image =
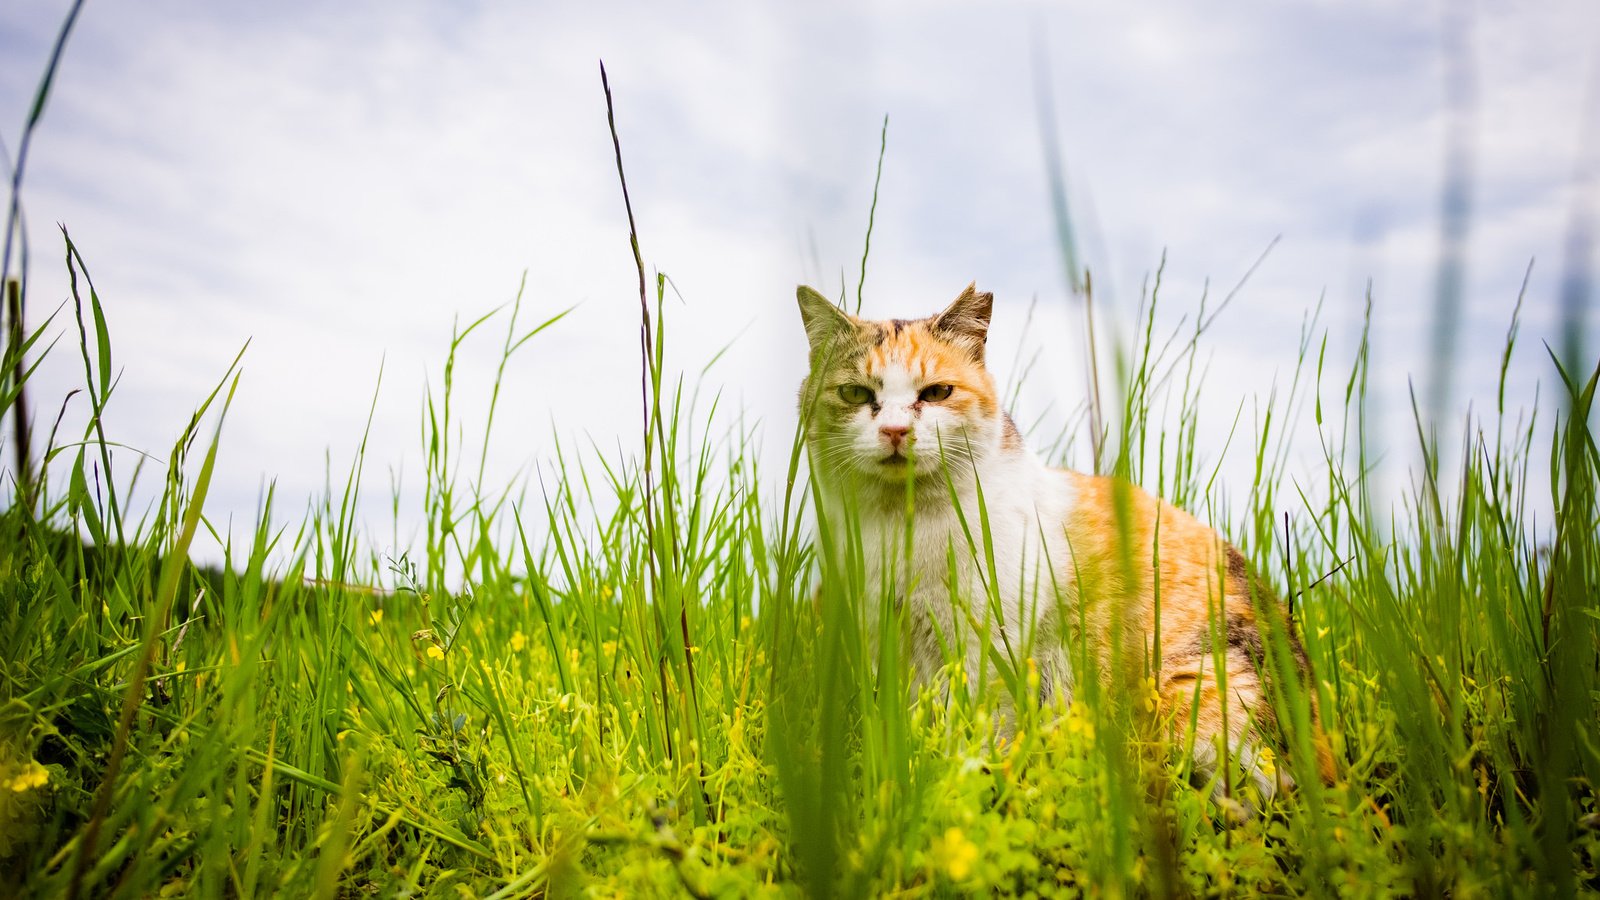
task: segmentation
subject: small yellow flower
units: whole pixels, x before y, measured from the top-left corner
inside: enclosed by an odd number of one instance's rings
[[[428,657],[435,660],[443,660],[445,657],[445,651],[436,644],[430,644],[426,651]]]
[[[35,760],[30,760],[24,771],[10,780],[8,785],[12,791],[19,793],[43,786],[48,782],[49,775],[47,770]]]
[[[604,584],[601,588],[601,600],[609,600],[613,595],[613,590],[609,584]]]
[[[1275,755],[1272,748],[1263,746],[1258,749],[1256,760],[1256,765],[1262,774],[1270,778],[1275,776],[1276,772]]]
[[[381,623],[383,616],[383,611],[381,608],[372,610],[369,613],[369,621],[372,626],[377,626]]]
[[[1147,677],[1142,680],[1141,702],[1146,713],[1154,713],[1159,706],[1160,698],[1154,677]]]
[[[617,642],[613,640],[607,640],[602,643],[602,649],[605,655],[611,656],[615,654],[618,646]]]
[[[1066,727],[1069,734],[1082,736],[1092,740],[1095,733],[1094,724],[1089,717],[1089,712],[1086,706],[1080,701],[1074,701],[1069,707],[1066,718]]]
[[[510,638],[510,647],[513,652],[519,653],[524,649],[527,639],[523,632],[516,630]]]
[[[929,849],[937,865],[942,866],[952,880],[959,882],[968,878],[978,857],[978,848],[974,843],[967,839],[959,827],[951,827],[940,837],[934,839]]]

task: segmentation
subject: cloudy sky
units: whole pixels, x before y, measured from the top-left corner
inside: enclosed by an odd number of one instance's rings
[[[369,453],[368,516],[385,522],[391,470],[416,506],[424,384],[437,385],[452,328],[512,299],[526,271],[525,322],[577,305],[571,316],[527,346],[509,367],[488,482],[502,485],[550,457],[552,438],[624,448],[637,427],[637,290],[596,63],[609,69],[644,258],[676,285],[668,320],[676,363],[693,372],[732,342],[705,382],[786,446],[805,347],[792,295],[796,281],[854,295],[884,115],[890,122],[863,312],[875,316],[927,314],[974,280],[998,297],[993,347],[1043,351],[1021,401],[1025,414],[1076,406],[1082,387],[1081,307],[1069,298],[1050,210],[1040,102],[1051,108],[1077,230],[1108,322],[1128,323],[1146,277],[1166,253],[1163,316],[1192,315],[1209,279],[1214,296],[1233,286],[1277,235],[1281,240],[1208,337],[1207,433],[1219,446],[1236,409],[1289,378],[1303,319],[1322,297],[1332,362],[1347,366],[1367,280],[1373,280],[1376,374],[1400,449],[1407,377],[1425,378],[1451,117],[1466,137],[1470,213],[1451,403],[1492,404],[1500,347],[1523,273],[1534,259],[1510,393],[1521,404],[1555,384],[1539,340],[1555,340],[1567,244],[1587,119],[1594,120],[1600,7],[1587,1],[1458,3],[1461,53],[1450,57],[1443,2],[1270,2],[1106,4],[537,4],[482,2],[88,3],[71,38],[28,168],[23,200],[31,230],[30,315],[38,321],[67,296],[59,222],[83,251],[107,309],[121,382],[107,418],[112,438],[164,458],[194,407],[250,340],[208,512],[241,534],[270,479],[290,520],[321,486],[327,458],[342,473],[360,438],[382,365]],[[11,155],[67,2],[39,0],[0,7],[0,132]],[[481,422],[500,334],[468,345],[456,375],[467,422]],[[48,422],[83,372],[66,340],[32,387],[36,417]],[[1448,101],[1452,58],[1470,102]],[[68,406],[66,432],[87,413],[80,396]]]

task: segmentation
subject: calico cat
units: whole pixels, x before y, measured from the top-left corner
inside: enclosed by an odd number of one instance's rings
[[[1215,773],[1225,746],[1267,799],[1289,779],[1262,754],[1264,730],[1273,720],[1266,627],[1287,638],[1299,676],[1309,677],[1306,656],[1276,601],[1249,572],[1243,555],[1195,517],[1125,482],[1049,467],[1030,451],[1001,403],[984,358],[993,297],[970,286],[944,311],[927,319],[872,321],[851,317],[810,287],[798,287],[799,306],[810,345],[810,372],[800,391],[807,446],[825,515],[858,522],[868,585],[895,584],[907,618],[907,654],[920,684],[940,677],[948,646],[964,645],[965,677],[976,678],[985,649],[971,627],[988,616],[990,643],[1031,647],[1041,699],[1070,701],[1074,686],[1073,655],[1085,640],[1104,671],[1114,658],[1153,674],[1159,709],[1180,736],[1194,723],[1193,756],[1197,778]],[[1319,776],[1332,779],[1332,758],[1318,729]],[[987,550],[979,528],[980,508],[990,531]],[[952,587],[968,602],[962,610],[952,600]],[[1222,680],[1216,673],[1219,652],[1224,661]]]

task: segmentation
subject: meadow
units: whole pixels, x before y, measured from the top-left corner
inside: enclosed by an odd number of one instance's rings
[[[991,669],[945,696],[913,690],[896,635],[892,586],[866,583],[861,560],[816,537],[852,525],[817,519],[799,434],[780,471],[762,470],[748,429],[725,427],[667,360],[672,330],[664,275],[651,278],[638,249],[641,421],[636,444],[592,460],[559,448],[541,486],[483,484],[502,388],[496,378],[484,421],[460,421],[452,366],[461,353],[497,353],[504,362],[558,333],[561,314],[508,305],[456,330],[422,410],[426,530],[417,548],[396,548],[354,514],[372,464],[364,441],[306,515],[283,517],[269,491],[248,539],[234,544],[204,513],[238,371],[221,373],[164,459],[129,470],[103,420],[116,401],[111,334],[85,259],[62,231],[73,301],[54,319],[8,339],[0,399],[8,418],[45,347],[81,356],[90,421],[82,434],[36,436],[37,473],[12,472],[0,546],[0,861],[7,893],[35,896],[1079,896],[1180,895],[1563,896],[1600,890],[1600,552],[1593,403],[1600,366],[1575,370],[1517,342],[1517,312],[1509,309],[1502,375],[1513,365],[1544,367],[1555,399],[1540,410],[1500,409],[1443,427],[1417,421],[1424,461],[1403,496],[1373,495],[1366,342],[1351,359],[1330,359],[1320,326],[1308,321],[1293,379],[1242,422],[1201,421],[1207,301],[1172,334],[1155,328],[1159,290],[1153,280],[1128,343],[1098,364],[1109,401],[1086,400],[1079,435],[1057,451],[1145,486],[1221,527],[1291,607],[1340,774],[1330,786],[1311,778],[1240,820],[1228,802],[1247,780],[1233,767],[1219,803],[1192,780],[1183,743],[1152,723],[1142,680],[1097,679],[1089,665],[1070,703],[1042,706],[1026,651],[990,654]],[[1200,437],[1222,433],[1255,456],[1250,489],[1223,496]],[[1311,471],[1291,471],[1292,411],[1311,408],[1322,459]],[[1276,764],[1311,772],[1308,729],[1285,729]],[[1305,723],[1312,697],[1284,678],[1275,697],[1281,721]],[[220,536],[223,565],[196,567],[189,552],[202,528]],[[989,629],[982,597],[960,599],[976,633]],[[1553,498],[1554,520],[1534,519],[1540,480]],[[1016,709],[1016,735],[995,736],[1001,706]],[[983,555],[986,525],[976,521],[963,551]],[[137,508],[127,500],[136,481],[158,499]]]

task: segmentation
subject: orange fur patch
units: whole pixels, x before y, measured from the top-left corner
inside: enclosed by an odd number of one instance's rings
[[[1194,721],[1196,743],[1226,738],[1229,745],[1272,721],[1274,714],[1262,677],[1267,665],[1257,608],[1278,610],[1278,602],[1250,577],[1243,555],[1191,515],[1131,485],[1109,478],[1070,473],[1078,499],[1066,529],[1079,577],[1075,588],[1085,635],[1106,667],[1118,662],[1128,670],[1149,658],[1164,712],[1180,737]],[[1318,724],[1313,738],[1320,777],[1328,783],[1335,777],[1332,753]],[[1301,676],[1309,674],[1303,652],[1290,634]]]
[[[933,332],[934,318],[913,321],[897,320],[876,323],[872,335],[873,344],[866,354],[863,370],[868,376],[876,378],[887,367],[898,365],[910,371],[924,384],[949,384],[956,388],[946,406],[966,418],[992,416],[999,405],[992,377],[980,361],[973,360],[969,350],[957,345]]]

